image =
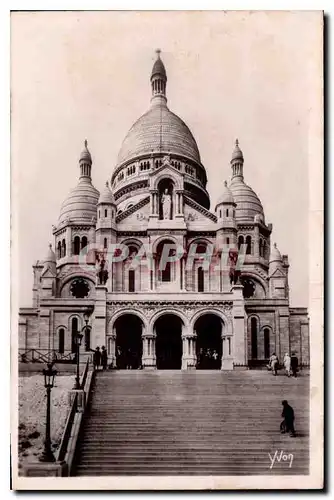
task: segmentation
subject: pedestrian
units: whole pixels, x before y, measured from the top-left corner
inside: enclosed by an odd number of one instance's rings
[[[108,359],[108,357],[107,352],[105,346],[102,346],[101,355],[101,361],[102,369],[105,370],[107,369]]]
[[[285,419],[281,422],[280,427],[281,433],[289,432],[291,438],[296,436],[294,425],[294,411],[292,407],[288,404],[287,400],[283,400],[282,403],[283,407],[282,416]]]
[[[292,353],[291,358],[291,370],[294,377],[297,377],[298,365],[298,359],[295,353]]]
[[[99,346],[97,346],[94,352],[93,357],[93,362],[94,368],[95,370],[99,370],[99,367],[101,363],[101,354]]]
[[[270,358],[269,360],[269,364],[273,374],[275,376],[277,375],[278,363],[278,358],[275,352],[274,352]]]
[[[288,353],[285,353],[283,360],[284,367],[286,371],[287,376],[290,377],[291,363],[291,358]]]

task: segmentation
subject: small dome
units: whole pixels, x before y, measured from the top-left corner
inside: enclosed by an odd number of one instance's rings
[[[217,206],[220,204],[235,204],[232,192],[231,191],[228,187],[227,184],[226,180],[224,183],[224,188],[222,193],[220,196],[216,205]]]
[[[282,258],[281,254],[278,249],[276,243],[274,243],[274,245],[271,251],[269,262],[269,263],[274,262],[282,262]]]
[[[101,203],[108,204],[115,204],[114,198],[112,193],[109,187],[109,184],[107,180],[104,190],[101,193],[98,202],[98,204],[103,204]]]
[[[158,48],[156,52],[158,57],[153,66],[151,76],[151,80],[155,75],[159,75],[162,76],[166,81],[167,79],[167,77],[165,67],[160,57],[160,51]]]
[[[99,196],[99,192],[92,184],[89,178],[81,178],[78,184],[69,194],[63,203],[61,207],[58,225],[69,220],[72,222],[79,222],[92,223],[93,218],[96,219],[97,207]]]
[[[242,222],[254,222],[254,217],[259,213],[262,217],[265,221],[263,208],[261,202],[256,194],[251,187],[244,182],[242,177],[234,177],[231,182],[230,189],[233,195],[234,201],[236,204],[236,220]]]
[[[85,140],[84,145],[85,146],[83,150],[80,155],[79,161],[83,161],[87,162],[92,163],[92,160],[91,155],[88,149],[87,144],[87,140]]]
[[[52,249],[52,245],[50,243],[49,246],[48,252],[45,259],[44,258],[44,263],[55,263],[56,261],[56,256]]]
[[[238,139],[236,139],[235,146],[234,150],[232,154],[232,161],[237,160],[244,160],[242,151],[241,150],[239,146],[239,142]]]

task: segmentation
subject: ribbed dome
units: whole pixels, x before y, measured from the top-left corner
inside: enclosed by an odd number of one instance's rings
[[[87,140],[85,140],[84,144],[84,148],[80,155],[79,161],[85,161],[91,164],[92,164],[92,160],[91,155],[88,149],[87,144]]]
[[[165,153],[178,154],[200,163],[200,154],[195,139],[186,124],[176,115],[169,110],[166,105],[161,104],[152,107],[134,123],[124,140],[118,156],[118,165],[123,163],[140,155],[151,154],[152,151],[157,152],[161,151]]]
[[[243,154],[239,146],[239,142],[238,139],[236,139],[235,146],[234,150],[232,154],[232,161],[235,160],[243,160]]]
[[[155,62],[152,69],[151,78],[156,75],[160,75],[166,79],[167,79],[167,77],[165,67],[162,61],[159,56]]]
[[[261,202],[255,192],[245,183],[241,177],[233,177],[230,185],[230,189],[233,195],[234,201],[237,204],[236,209],[236,220],[242,222],[253,222],[256,214],[261,214],[264,221],[264,213],[263,208]]]
[[[232,204],[236,203],[234,201],[233,195],[230,189],[228,188],[227,183],[225,180],[224,184],[224,188],[217,202],[216,206],[217,206],[222,203],[227,204]]]
[[[98,202],[98,204],[104,203],[105,204],[115,204],[114,198],[112,193],[109,187],[108,181],[107,181],[104,189],[101,193]]]
[[[48,252],[45,259],[44,258],[44,263],[51,263],[56,262],[56,256],[52,249],[52,245],[50,243],[49,246]]]
[[[278,249],[276,243],[274,243],[274,245],[271,251],[270,256],[269,262],[282,262],[282,258],[281,254]]]
[[[99,197],[99,192],[92,184],[89,178],[81,178],[78,184],[70,193],[63,203],[61,207],[58,223],[60,224],[68,219],[79,222],[87,222],[91,223],[93,217],[96,218],[97,210],[97,205]]]

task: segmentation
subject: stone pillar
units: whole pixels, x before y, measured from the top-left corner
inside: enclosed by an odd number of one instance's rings
[[[106,344],[106,313],[107,291],[107,287],[104,285],[96,285],[96,297],[94,315],[94,322],[92,328],[92,348],[95,348],[97,346],[101,346]]]
[[[285,352],[289,353],[290,351],[289,326],[290,328],[289,307],[287,306],[285,307],[279,308],[279,350],[276,354],[278,355],[280,363],[282,362]]]
[[[187,327],[183,327],[182,334],[182,359],[181,370],[193,369],[197,368],[196,367],[196,354],[194,346],[196,337],[193,332],[191,332]]]
[[[109,363],[111,363],[113,367],[116,367],[116,331],[114,327],[113,329],[113,333],[112,335],[108,337],[108,342],[107,346],[108,352]]]
[[[66,229],[66,239],[65,237],[66,245],[66,256],[67,258],[72,256],[72,244],[71,231],[71,227],[68,226]]]
[[[143,342],[143,344],[142,365],[144,369],[156,369],[156,358],[155,339],[155,335],[152,333],[146,333],[144,332],[142,336]]]
[[[232,312],[233,316],[233,341],[231,346],[233,355],[233,363],[234,367],[246,368],[248,366],[247,351],[247,331],[245,327],[245,314],[243,292],[243,286],[237,284],[232,287],[233,297],[233,308]]]
[[[259,226],[256,224],[255,223],[254,230],[254,255],[257,260],[260,256],[259,251]]]
[[[221,366],[221,370],[233,370],[233,349],[232,347],[233,345],[232,340],[233,342],[233,337],[224,333],[222,336],[222,353]]]

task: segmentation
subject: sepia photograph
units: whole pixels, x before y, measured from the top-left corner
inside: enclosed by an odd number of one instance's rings
[[[11,151],[12,227],[12,472],[14,489],[314,489],[323,487],[323,374],[322,267],[323,13],[319,11],[18,11],[11,13]]]

